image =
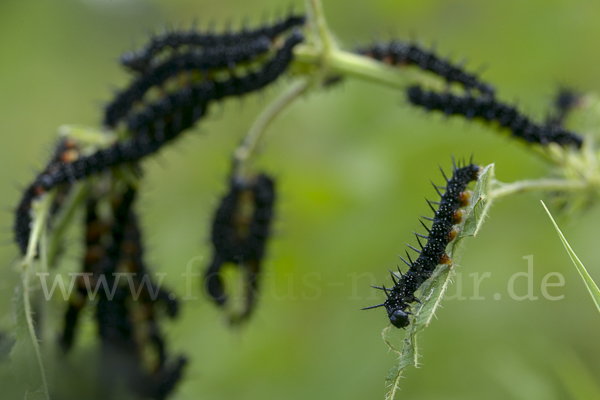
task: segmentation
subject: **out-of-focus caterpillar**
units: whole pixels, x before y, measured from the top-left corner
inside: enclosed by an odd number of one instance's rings
[[[227,263],[239,266],[246,274],[245,302],[244,309],[236,319],[241,320],[247,317],[253,309],[265,246],[269,237],[275,199],[275,191],[273,179],[263,173],[251,179],[231,177],[229,192],[222,199],[213,219],[211,240],[213,247],[213,258],[205,273],[205,284],[208,295],[219,305],[224,305],[227,301],[221,269]]]

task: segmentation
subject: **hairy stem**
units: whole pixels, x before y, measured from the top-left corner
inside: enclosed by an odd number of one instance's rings
[[[519,193],[538,191],[544,191],[548,192],[555,191],[571,191],[586,190],[590,188],[589,183],[584,181],[559,179],[542,179],[538,180],[527,180],[519,181],[508,184],[504,184],[497,181],[496,182],[499,186],[491,191],[489,197],[494,200]]]
[[[35,354],[40,373],[45,400],[49,400],[50,398],[47,381],[42,359],[41,352],[34,326],[30,296],[30,279],[33,272],[33,264],[37,251],[38,244],[41,236],[45,229],[46,222],[50,209],[54,195],[54,193],[45,195],[39,202],[34,202],[32,206],[35,212],[35,218],[29,241],[26,255],[22,264],[22,277],[21,281],[23,293],[23,303],[28,332]]]

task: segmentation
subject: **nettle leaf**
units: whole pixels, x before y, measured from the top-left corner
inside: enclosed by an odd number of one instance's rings
[[[494,163],[483,168],[476,183],[470,202],[466,209],[467,213],[464,219],[459,233],[455,240],[451,243],[447,252],[453,261],[454,265],[439,264],[431,277],[420,287],[418,297],[422,301],[414,309],[414,318],[407,330],[402,345],[402,350],[398,351],[385,339],[389,326],[384,329],[383,335],[386,342],[399,356],[398,363],[387,373],[386,382],[392,387],[386,396],[387,400],[393,399],[399,387],[399,383],[403,370],[409,366],[418,366],[418,357],[417,334],[429,325],[435,316],[435,312],[439,306],[456,270],[459,250],[465,238],[473,237],[478,233],[490,207],[492,202],[489,196],[490,184],[494,177]]]
[[[477,182],[473,191],[473,195],[470,203],[467,209],[468,215],[461,233],[454,243],[453,248],[463,239],[467,237],[475,237],[478,233],[492,203],[490,198],[489,198],[490,186],[495,177],[495,164],[490,164],[484,168],[480,174]]]

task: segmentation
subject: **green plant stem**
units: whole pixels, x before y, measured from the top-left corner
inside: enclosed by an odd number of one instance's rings
[[[258,117],[248,132],[242,143],[236,150],[234,154],[237,175],[242,175],[248,172],[250,162],[252,158],[264,137],[265,132],[269,125],[290,105],[301,95],[306,91],[309,86],[309,80],[305,78],[296,82],[270,104]]]
[[[386,394],[385,399],[387,400],[391,400],[395,398],[396,394],[397,390],[398,391],[400,386],[399,383],[402,376],[401,374],[398,374],[395,378],[391,384],[391,388],[389,392]]]
[[[314,25],[315,30],[317,35],[321,42],[322,50],[323,54],[327,54],[335,49],[335,43],[329,30],[327,24],[321,0],[307,0],[307,8],[312,14],[311,20]]]
[[[29,284],[33,268],[33,264],[37,251],[37,247],[42,233],[45,229],[45,225],[54,196],[54,192],[45,195],[39,202],[34,202],[32,206],[35,212],[35,217],[33,227],[30,236],[26,255],[22,264],[22,277],[21,281],[23,293],[23,302],[27,327],[31,342],[35,352],[36,358],[40,372],[44,394],[46,400],[50,399],[49,391],[42,359],[41,352],[35,330],[32,315],[32,308],[29,294],[30,288]]]
[[[491,191],[489,197],[494,200],[519,193],[538,191],[544,191],[548,192],[555,191],[569,191],[586,190],[590,188],[590,186],[587,182],[582,181],[559,179],[542,179],[538,180],[524,180],[508,184],[504,184],[497,181],[496,182],[499,186]]]
[[[33,261],[37,254],[37,247],[45,225],[46,219],[48,215],[55,192],[53,191],[43,196],[41,199],[33,202],[32,207],[34,209],[35,215],[33,226],[30,235],[26,253],[22,265],[23,269],[27,269],[32,265]]]

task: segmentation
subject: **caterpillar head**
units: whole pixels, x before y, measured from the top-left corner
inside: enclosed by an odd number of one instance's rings
[[[401,309],[397,309],[392,311],[392,312],[388,314],[390,321],[395,327],[400,328],[404,328],[409,325],[410,321],[409,320],[409,314],[411,313],[406,312]]]

